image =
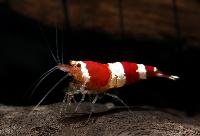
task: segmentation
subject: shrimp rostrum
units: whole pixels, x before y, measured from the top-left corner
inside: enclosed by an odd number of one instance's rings
[[[65,96],[67,100],[67,103],[70,104],[74,99],[74,95],[77,94],[82,94],[82,97],[81,102],[84,101],[85,95],[88,94],[96,94],[96,96],[92,102],[93,103],[95,103],[98,98],[98,94],[105,94],[109,96],[111,96],[118,99],[119,100],[123,103],[118,97],[107,92],[109,89],[122,87],[125,85],[131,84],[143,79],[147,79],[153,77],[162,77],[167,78],[173,80],[175,80],[179,78],[178,76],[168,75],[167,75],[163,73],[155,67],[153,66],[149,66],[141,64],[134,63],[128,62],[117,62],[104,64],[92,61],[70,61],[70,63],[68,64],[59,64],[58,63],[57,68],[65,72],[73,78],[72,83],[71,81],[69,87],[70,89],[66,92]]]

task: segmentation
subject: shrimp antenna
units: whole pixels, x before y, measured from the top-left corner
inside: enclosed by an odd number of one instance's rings
[[[62,37],[61,50],[61,63],[63,64],[64,63],[63,56],[63,51],[64,39],[64,29],[62,32]]]
[[[59,65],[61,62],[59,57],[59,53],[58,40],[58,29],[57,22],[55,26],[56,28],[56,55]]]
[[[56,63],[57,64],[59,64],[59,62],[56,58],[53,52],[50,47],[50,45],[44,33],[44,31],[39,23],[39,28],[43,38],[44,38],[44,39],[49,50],[51,54],[51,55]]]
[[[34,110],[38,108],[38,107],[44,100],[52,91],[52,90],[56,89],[54,88],[57,87],[67,76],[68,78],[68,74],[66,75],[57,82],[45,95],[38,103],[33,109]]]
[[[47,71],[36,80],[30,88],[34,87],[29,97],[31,97],[35,91],[44,79],[57,69],[59,68],[56,66],[54,66],[54,67]]]

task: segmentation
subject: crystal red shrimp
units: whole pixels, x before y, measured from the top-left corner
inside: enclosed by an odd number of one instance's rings
[[[147,79],[151,77],[162,77],[174,80],[178,79],[180,77],[171,75],[169,76],[163,73],[155,67],[153,66],[148,66],[146,65],[129,62],[117,62],[104,64],[92,61],[70,61],[70,64],[60,64],[56,67],[62,71],[66,72],[73,77],[74,80],[70,84],[71,91],[66,92],[66,95],[69,103],[70,103],[74,95],[75,94],[82,93],[83,95],[82,102],[84,99],[84,95],[87,94],[95,94],[106,93],[109,89],[122,87],[125,85],[131,84],[143,79]]]

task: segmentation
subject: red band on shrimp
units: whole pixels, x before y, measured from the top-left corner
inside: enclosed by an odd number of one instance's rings
[[[107,64],[103,64],[91,61],[83,61],[85,62],[87,66],[86,66],[88,70],[90,76],[90,80],[87,84],[87,87],[93,89],[99,89],[107,85],[109,81],[110,77],[110,72],[108,68],[108,65]]]
[[[136,63],[122,62],[120,63],[123,65],[126,77],[126,84],[129,84],[135,82],[139,80],[139,73],[135,71],[139,68],[138,67]]]
[[[151,77],[156,76],[157,70],[157,68],[152,66],[145,66],[147,73],[147,77]]]

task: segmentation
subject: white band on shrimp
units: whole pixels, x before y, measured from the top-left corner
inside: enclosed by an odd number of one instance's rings
[[[147,79],[146,71],[147,73],[145,66],[142,64],[137,64],[138,69],[135,71],[139,73],[139,78],[142,79]]]
[[[110,88],[114,88],[121,87],[124,85],[125,85],[126,81],[126,78],[123,66],[120,62],[115,62],[117,63],[108,63],[111,74],[111,78],[108,84]]]
[[[90,80],[90,76],[88,70],[86,66],[86,65],[87,64],[82,61],[71,61],[71,64],[74,65],[80,64],[81,66],[81,68],[82,76],[85,82],[84,85],[86,85]]]
[[[157,67],[154,67],[153,71],[156,72],[158,71]]]

